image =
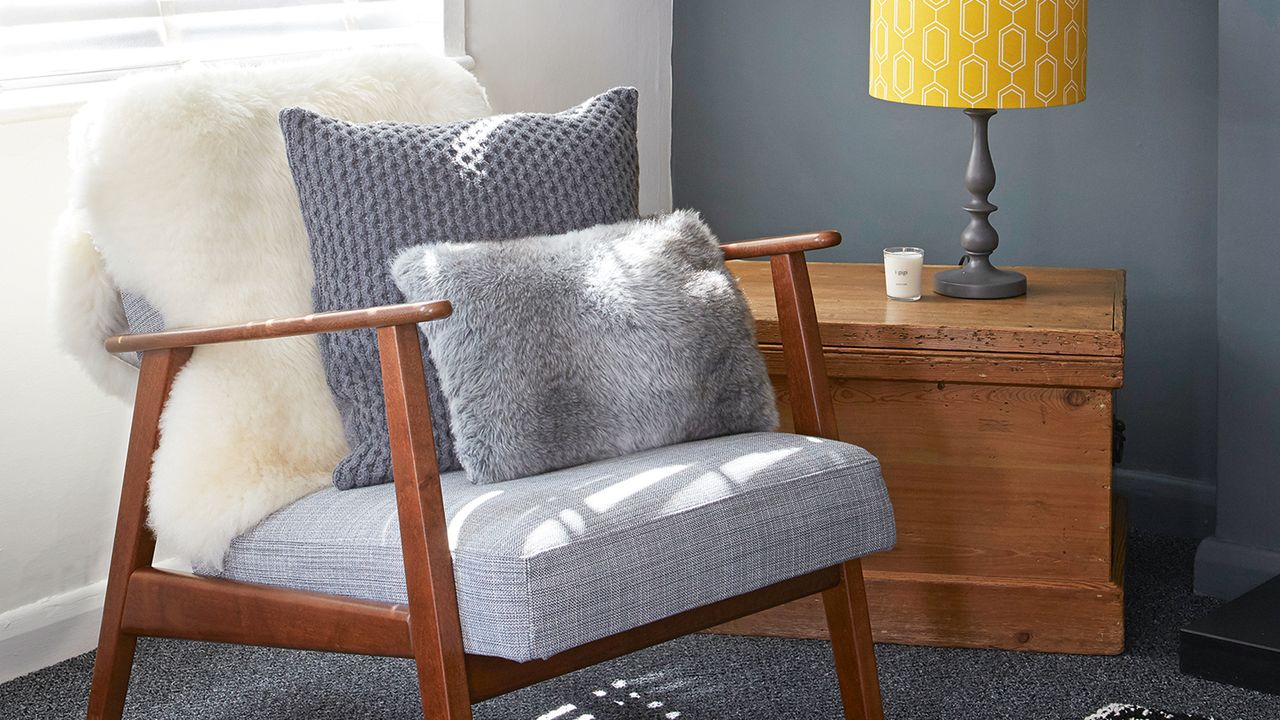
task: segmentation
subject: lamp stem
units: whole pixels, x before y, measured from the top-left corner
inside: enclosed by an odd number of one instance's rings
[[[997,113],[995,109],[973,108],[963,110],[972,120],[972,148],[965,176],[965,186],[971,197],[962,207],[971,217],[961,236],[961,246],[966,254],[960,268],[937,273],[934,277],[934,290],[940,294],[959,298],[988,299],[1015,297],[1026,293],[1026,280],[1023,274],[999,269],[992,265],[990,257],[999,245],[999,235],[988,217],[999,208],[988,200],[996,182],[996,175],[988,140],[988,126],[990,118]]]
[[[999,208],[989,201],[989,196],[996,184],[996,175],[988,139],[988,126],[990,118],[997,113],[992,109],[964,109],[964,113],[972,119],[972,147],[964,180],[971,197],[963,206],[970,215],[969,223],[961,235],[961,245],[972,261],[973,256],[989,256],[998,246],[998,233],[989,220],[990,214]]]

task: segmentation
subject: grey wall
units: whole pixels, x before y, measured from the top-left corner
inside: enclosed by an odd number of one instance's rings
[[[1159,486],[1191,503],[1211,503],[1217,453],[1216,280],[1218,5],[1202,0],[1095,0],[1090,4],[1088,101],[1074,107],[1002,112],[991,121],[992,144],[999,180],[991,200],[1002,208],[992,217],[1003,241],[996,257],[1005,264],[1123,267],[1129,271],[1127,378],[1117,406],[1130,431],[1122,483]],[[922,246],[930,262],[955,262],[965,215],[960,209],[969,139],[968,120],[959,111],[898,105],[867,96],[868,0],[675,0],[673,51],[673,176],[675,204],[701,209],[723,240],[829,226],[843,231],[847,242],[820,259],[878,263],[882,246],[908,244]]]
[[[1280,573],[1280,297],[1277,293],[1277,275],[1280,271],[1280,4],[1272,0],[1223,0],[1220,11],[1218,304],[1219,388],[1218,522],[1215,536],[1202,543],[1197,557],[1196,586],[1199,591],[1228,598]]]

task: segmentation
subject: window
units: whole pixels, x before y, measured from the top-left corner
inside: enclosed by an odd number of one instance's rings
[[[306,54],[330,50],[381,45],[413,45],[456,56],[462,56],[462,0],[0,0],[0,92],[57,88],[110,79],[134,70],[178,65],[190,61],[221,61]]]

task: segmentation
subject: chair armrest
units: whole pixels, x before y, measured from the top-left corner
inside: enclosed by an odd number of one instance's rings
[[[811,233],[762,238],[725,244],[720,246],[726,260],[765,257],[828,248],[840,244],[841,236],[838,232],[829,230]]]
[[[105,341],[106,350],[117,353],[191,347],[210,344],[274,338],[421,323],[446,317],[452,313],[451,303],[444,300],[392,305],[356,310],[317,313],[299,317],[268,320],[235,325],[169,330],[156,333],[112,336]]]

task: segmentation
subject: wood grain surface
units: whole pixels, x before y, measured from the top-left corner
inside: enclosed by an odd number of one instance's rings
[[[865,576],[875,642],[952,647],[996,648],[1008,650],[1113,655],[1124,651],[1123,615],[1116,610],[1123,607],[1123,587],[1115,583],[1056,582],[1029,580],[885,573],[867,570]],[[826,616],[818,598],[806,598],[716,627],[712,632],[821,639],[826,638]]]
[[[413,657],[407,606],[382,603],[199,576],[144,567],[132,574],[122,628],[131,635],[184,638],[205,641],[360,654]]]
[[[969,575],[1107,580],[1111,571],[1111,396],[1110,391],[898,381],[862,381],[837,378],[832,381],[832,393],[842,439],[866,448],[880,459],[894,505],[899,537],[897,549],[865,559],[866,569]],[[789,398],[779,389],[784,428],[789,428]]]
[[[839,438],[866,448],[880,459],[898,524],[896,549],[862,559],[876,639],[908,643],[1109,654],[1123,649],[1123,509],[1114,506],[1111,487],[1113,391],[1123,383],[1124,272],[1111,270],[1025,268],[1032,290],[1025,298],[996,301],[959,300],[930,295],[913,304],[885,299],[881,265],[809,264]],[[756,315],[758,335],[778,396],[784,429],[792,429],[792,392],[776,337],[778,330],[767,266],[762,263],[730,262]],[[725,631],[822,637],[826,628],[820,601],[806,599],[728,624]]]
[[[1006,353],[981,353],[950,351],[847,348],[829,348],[825,354],[826,367],[832,376],[859,379],[910,380],[1009,385],[1054,386],[1072,388],[1120,388],[1123,383],[1123,359],[1116,357],[1054,355],[1046,356]],[[761,349],[771,373],[784,373],[784,362],[779,346],[765,343]]]
[[[221,326],[172,329],[154,333],[113,336],[104,340],[107,350],[114,353],[143,351],[167,348],[192,347],[211,344],[278,338],[425,322],[446,317],[453,311],[447,300],[432,301],[382,306],[364,309],[316,313],[298,317],[273,319]]]
[[[918,349],[1121,357],[1123,353],[1123,308],[1124,274],[1121,269],[1013,268],[1029,276],[1027,296],[995,301],[969,300],[945,297],[928,292],[917,303],[887,300],[881,264],[810,263],[809,267],[825,347]],[[772,305],[768,268],[761,263],[736,261],[728,263],[750,301],[761,343],[778,342],[777,314]],[[926,266],[924,284],[931,287],[933,274],[948,267]]]

